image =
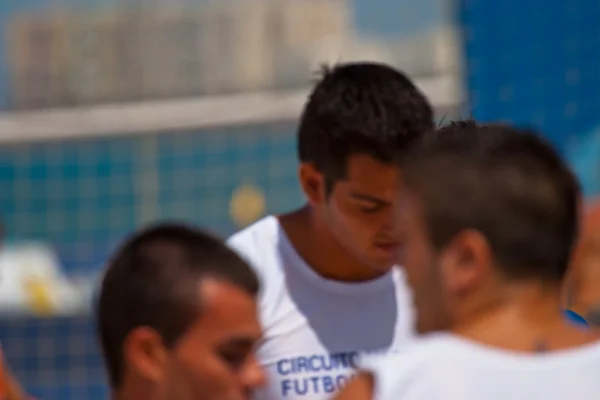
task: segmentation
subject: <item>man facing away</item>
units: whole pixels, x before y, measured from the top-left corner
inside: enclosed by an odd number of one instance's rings
[[[432,108],[425,97],[406,76],[389,66],[373,63],[349,63],[326,69],[310,96],[303,112],[298,131],[299,181],[308,202],[306,206],[280,216],[268,216],[230,238],[228,244],[250,261],[260,277],[262,288],[259,301],[259,315],[264,331],[264,340],[258,350],[259,361],[266,369],[270,384],[255,393],[254,399],[325,399],[344,384],[354,369],[357,356],[363,352],[394,352],[402,348],[413,335],[413,317],[408,291],[401,271],[393,268],[400,245],[398,228],[393,217],[400,172],[395,160],[402,157],[416,140],[434,129]]]
[[[141,231],[126,241],[109,264],[102,282],[97,311],[97,321],[102,350],[111,385],[112,400],[246,400],[251,390],[264,383],[264,375],[255,358],[253,349],[261,334],[256,312],[255,296],[259,288],[257,278],[251,268],[223,243],[199,230],[179,225],[163,224]]]
[[[478,127],[471,123],[458,123],[444,129],[432,140],[424,143],[404,166],[402,198],[399,213],[405,232],[402,260],[410,284],[414,292],[418,331],[423,332],[444,331],[426,335],[403,354],[364,361],[364,371],[338,395],[337,400],[497,399],[596,400],[600,391],[600,343],[598,334],[569,322],[562,314],[560,292],[578,229],[578,183],[553,149],[535,134],[503,126]]]

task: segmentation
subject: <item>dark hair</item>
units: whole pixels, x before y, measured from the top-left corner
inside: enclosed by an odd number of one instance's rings
[[[110,262],[103,278],[97,308],[97,321],[101,344],[111,384],[116,388],[122,383],[124,368],[123,345],[130,332],[139,326],[147,326],[158,332],[167,346],[173,346],[197,318],[200,311],[197,302],[198,285],[203,279],[211,277],[232,283],[254,296],[259,290],[258,279],[250,266],[221,241],[198,229],[175,224],[161,224],[139,232],[129,238]]]
[[[502,125],[477,126],[472,120],[454,123],[425,138],[405,163],[403,173],[406,184],[415,191],[423,207],[428,233],[434,247],[439,251],[460,232],[469,229],[478,230],[486,237],[494,253],[498,266],[507,277],[518,279],[538,279],[551,282],[561,281],[565,276],[578,231],[578,204],[579,188],[577,180],[550,144],[533,132]]]
[[[336,64],[333,68],[323,67],[322,76],[311,94],[302,115],[298,132],[298,155],[301,162],[314,164],[316,168],[324,174],[328,182],[329,190],[336,181],[345,177],[347,160],[353,154],[367,154],[383,163],[391,163],[404,154],[409,146],[423,134],[434,129],[433,110],[427,99],[404,74],[389,66],[383,64],[365,63]]]

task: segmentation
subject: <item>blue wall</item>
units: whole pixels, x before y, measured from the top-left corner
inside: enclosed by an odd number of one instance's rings
[[[600,166],[600,27],[598,23],[600,4],[597,0],[531,0],[527,1],[511,0],[496,1],[482,0],[462,0],[458,11],[465,38],[466,78],[471,105],[475,118],[484,121],[508,121],[541,129],[561,150],[577,168],[585,185],[586,194],[599,193],[600,189],[597,177]]]

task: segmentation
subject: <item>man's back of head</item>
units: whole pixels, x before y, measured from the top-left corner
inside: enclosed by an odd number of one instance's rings
[[[261,333],[257,322],[255,297],[259,289],[257,277],[246,263],[219,240],[197,229],[175,224],[163,224],[139,232],[126,241],[110,262],[102,282],[97,311],[99,335],[111,385],[117,397],[125,400],[178,398],[184,400],[198,397],[210,399],[229,394],[237,395],[260,383],[262,373],[255,364],[252,350]]]
[[[422,142],[404,165],[403,182],[411,197],[405,213],[409,226],[416,227],[415,231],[408,230],[406,234],[422,238],[430,251],[426,258],[411,259],[411,244],[407,245],[405,265],[409,275],[422,280],[421,284],[451,287],[450,293],[437,287],[450,298],[438,299],[438,306],[423,311],[422,330],[443,329],[458,324],[457,315],[462,313],[454,303],[466,302],[465,292],[470,294],[469,301],[512,303],[519,292],[518,287],[546,288],[545,293],[551,293],[551,302],[558,301],[560,286],[565,275],[578,230],[578,182],[552,147],[535,133],[501,125],[478,126],[470,121],[450,125]],[[429,268],[438,275],[439,280],[422,278],[419,263],[430,263]]]
[[[428,230],[435,248],[440,250],[463,230],[478,230],[487,239],[501,274],[512,279],[531,279],[557,284],[563,279],[578,231],[578,202],[579,188],[577,180],[550,144],[534,132],[501,125],[476,126],[473,122],[466,121],[443,128],[415,152],[414,160],[406,170],[405,182],[418,188],[428,217]],[[436,172],[436,176],[430,176],[426,179],[427,174]],[[445,197],[435,196],[434,192]]]

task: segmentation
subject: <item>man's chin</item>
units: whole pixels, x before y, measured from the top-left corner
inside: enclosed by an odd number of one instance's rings
[[[368,265],[370,266],[372,270],[376,271],[382,274],[384,274],[388,272],[393,269],[396,265],[391,259],[387,259],[389,260],[371,260],[371,261]]]

